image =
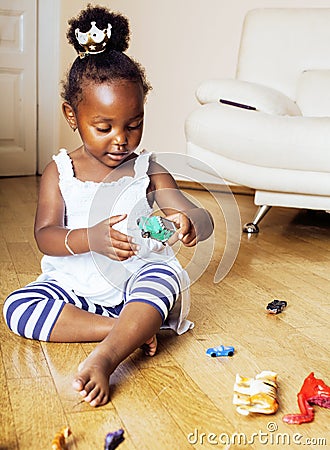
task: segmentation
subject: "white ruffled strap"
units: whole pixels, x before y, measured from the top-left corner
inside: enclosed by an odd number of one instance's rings
[[[62,148],[57,155],[53,155],[53,159],[55,162],[57,166],[59,174],[59,177],[61,181],[70,179],[74,177],[74,173],[72,163],[72,161],[68,154],[66,149]]]
[[[134,168],[135,172],[135,176],[136,178],[140,178],[146,176],[147,173],[149,168],[150,161],[153,160],[153,154],[149,152],[143,151],[136,159]]]

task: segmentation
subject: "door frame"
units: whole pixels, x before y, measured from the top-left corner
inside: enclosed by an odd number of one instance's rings
[[[37,54],[37,74],[38,72],[37,94],[37,173],[41,174],[47,163],[51,160],[51,156],[58,151],[59,136],[60,110],[59,85],[60,63],[59,55],[60,31],[60,18],[61,2],[52,0],[37,0],[38,21]]]

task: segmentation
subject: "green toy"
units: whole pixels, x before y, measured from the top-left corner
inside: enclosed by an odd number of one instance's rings
[[[137,224],[141,230],[141,234],[143,238],[151,238],[161,242],[165,245],[169,238],[175,233],[176,229],[175,224],[171,221],[160,216],[154,216],[148,217],[142,216],[137,220]]]

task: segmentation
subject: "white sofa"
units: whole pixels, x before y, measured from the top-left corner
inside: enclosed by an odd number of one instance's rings
[[[244,232],[259,232],[258,223],[271,206],[278,206],[326,210],[330,210],[330,8],[287,9],[258,9],[248,12],[243,25],[236,78],[209,80],[202,83],[195,94],[201,105],[186,118],[185,129],[188,155],[192,156],[190,164],[196,168],[205,171],[205,162],[227,181],[255,189],[255,204],[260,206],[254,220],[244,226]],[[221,101],[229,101],[241,104],[246,107],[231,106]]]

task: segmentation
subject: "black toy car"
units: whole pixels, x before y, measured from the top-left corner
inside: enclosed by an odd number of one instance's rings
[[[288,302],[275,299],[267,305],[266,309],[269,313],[274,314],[280,314],[287,305],[287,303]]]

